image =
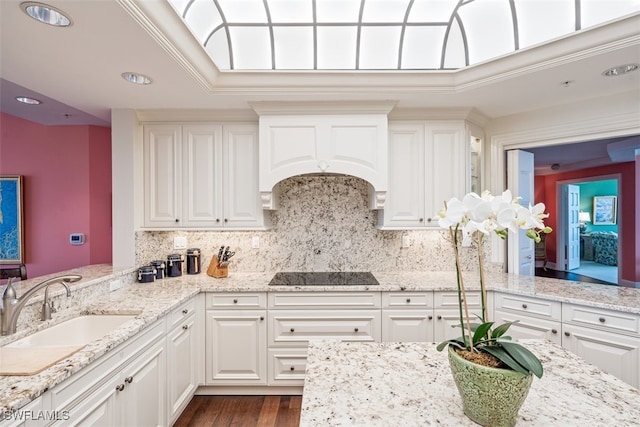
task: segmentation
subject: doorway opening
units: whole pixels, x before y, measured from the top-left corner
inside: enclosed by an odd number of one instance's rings
[[[622,227],[617,218],[620,189],[620,175],[607,175],[557,182],[557,199],[558,212],[556,258],[556,269],[596,279],[612,284],[619,284],[619,261],[621,254],[618,236],[622,231]]]

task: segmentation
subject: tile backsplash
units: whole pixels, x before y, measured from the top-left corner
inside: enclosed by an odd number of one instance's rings
[[[369,185],[366,181],[350,176],[328,175],[324,176],[300,176],[289,178],[279,183],[279,210],[264,212],[270,217],[272,227],[265,231],[138,231],[136,235],[136,265],[145,265],[156,259],[166,259],[168,254],[186,252],[172,249],[175,236],[186,236],[189,248],[200,248],[202,252],[202,267],[205,271],[213,255],[221,245],[229,245],[237,254],[231,259],[230,270],[247,272],[282,271],[445,271],[454,269],[453,254],[446,230],[380,230],[376,228],[377,212],[369,209]],[[477,269],[476,249],[464,249],[462,256],[465,271]],[[254,236],[259,237],[260,248],[253,249],[251,243]],[[402,248],[402,236],[409,237],[410,247]],[[489,259],[489,245],[485,245],[485,259]]]

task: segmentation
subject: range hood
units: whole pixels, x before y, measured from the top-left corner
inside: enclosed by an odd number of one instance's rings
[[[388,115],[396,102],[385,101],[381,102],[355,103],[255,103],[251,105],[259,116],[259,187],[263,209],[277,209],[277,199],[272,192],[276,184],[286,178],[307,174],[341,174],[354,176],[365,180],[372,186],[371,209],[383,209],[387,190],[387,163]]]

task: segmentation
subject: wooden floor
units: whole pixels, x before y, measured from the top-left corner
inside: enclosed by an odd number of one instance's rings
[[[190,403],[176,422],[173,427],[208,427],[212,426],[259,427],[275,426],[280,427],[297,427],[299,424],[302,396],[194,396]]]

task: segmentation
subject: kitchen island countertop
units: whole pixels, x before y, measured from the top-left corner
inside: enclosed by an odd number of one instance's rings
[[[300,424],[301,427],[326,426],[426,426],[430,425],[459,426],[477,426],[463,414],[462,403],[450,372],[446,351],[438,352],[432,343],[375,343],[324,341],[312,341],[309,345]],[[542,379],[534,378],[529,394],[520,410],[516,426],[547,426],[551,425],[574,426],[636,426],[640,417],[640,391],[591,365],[559,346],[543,340],[523,340],[524,344],[540,358],[544,368]]]

